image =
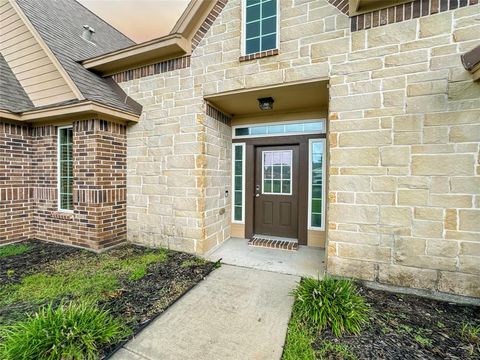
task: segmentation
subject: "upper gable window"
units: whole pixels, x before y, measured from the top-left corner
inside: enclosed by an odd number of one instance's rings
[[[245,32],[245,55],[247,55],[269,50],[276,49],[278,40],[278,0],[244,0],[245,8],[244,14]]]

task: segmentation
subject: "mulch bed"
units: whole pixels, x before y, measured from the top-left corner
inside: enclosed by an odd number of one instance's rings
[[[326,331],[318,335],[313,346],[315,350],[319,349],[323,341],[327,340],[344,345],[359,359],[403,359],[407,360],[418,359],[480,359],[480,352],[465,341],[461,334],[462,324],[467,323],[474,325],[480,325],[480,307],[461,305],[427,299],[411,295],[404,295],[375,290],[360,286],[360,292],[371,306],[370,326],[358,336],[344,336],[338,340],[331,332]]]
[[[150,264],[146,275],[137,280],[120,279],[120,288],[114,297],[104,300],[100,304],[108,308],[113,316],[121,319],[135,334],[156,317],[164,311],[192,287],[199,282],[215,268],[216,264],[209,262],[200,262],[191,266],[181,266],[187,261],[195,262],[196,257],[190,254],[172,251],[168,251],[167,262]],[[79,255],[96,257],[97,255],[88,251],[63,245],[38,241],[24,241],[30,248],[25,253],[0,259],[0,289],[3,285],[20,282],[25,276],[41,272],[53,262],[74,258]],[[33,313],[38,309],[38,305],[22,303],[17,303],[7,309],[0,309],[0,325],[17,321],[24,317],[26,313]],[[126,245],[111,251],[121,255],[123,251],[131,255],[141,255],[152,250],[150,249],[134,245]],[[116,344],[103,350],[100,357],[105,358],[120,344]]]

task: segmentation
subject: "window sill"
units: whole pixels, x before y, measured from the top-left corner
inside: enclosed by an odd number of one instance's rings
[[[74,216],[73,212],[59,211],[52,211],[50,214],[51,217],[56,219],[65,220],[73,220]]]
[[[270,50],[259,52],[252,54],[241,56],[240,55],[239,61],[241,62],[254,60],[267,57],[279,55],[279,50],[277,49],[273,49],[271,50]]]

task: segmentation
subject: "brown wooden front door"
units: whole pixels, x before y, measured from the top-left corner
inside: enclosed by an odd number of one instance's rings
[[[254,222],[254,233],[258,235],[267,235],[291,238],[298,238],[298,191],[299,169],[299,145],[290,145],[288,146],[280,146],[256,147],[255,162],[255,192],[254,209],[255,213]]]

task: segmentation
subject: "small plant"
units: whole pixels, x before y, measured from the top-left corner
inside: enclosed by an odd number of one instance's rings
[[[42,359],[49,360],[72,359],[97,359],[101,348],[121,339],[129,334],[129,330],[112,317],[107,310],[100,309],[90,300],[76,303],[62,304],[56,308],[51,304],[40,309],[38,313],[29,317],[24,321],[2,328],[0,335],[4,340],[0,345],[0,358],[7,360],[26,359]]]
[[[445,328],[445,324],[443,322],[439,321],[437,321],[436,326],[440,329],[441,329]]]
[[[368,323],[368,312],[369,308],[362,296],[359,295],[355,286],[352,281],[344,279],[335,279],[328,277],[321,280],[309,278],[303,279],[297,288],[292,293],[296,300],[294,306],[294,308],[301,320],[315,329],[320,330],[330,327],[335,336],[340,337],[344,332],[355,334],[359,334],[363,326]]]
[[[322,360],[356,360],[357,358],[353,353],[349,351],[345,345],[339,344],[329,341],[324,341],[321,346],[317,353],[318,357]]]
[[[0,247],[0,258],[8,257],[11,256],[20,255],[24,253],[30,249],[30,246],[26,244],[9,244],[11,245],[7,245]]]
[[[399,324],[397,330],[400,333],[407,333],[409,334],[413,332],[413,330],[410,326],[403,324]]]
[[[425,347],[428,347],[432,345],[432,343],[431,339],[427,338],[424,337],[418,334],[414,336],[414,338],[417,343]]]
[[[192,267],[205,265],[207,262],[205,259],[201,258],[193,258],[195,259],[191,259],[183,261],[181,265],[180,264],[181,268],[187,268]]]
[[[131,272],[129,276],[129,280],[136,281],[142,278],[146,275],[146,268],[139,267]]]
[[[472,356],[475,351],[476,351],[480,353],[480,325],[476,325],[476,326],[469,323],[463,323],[462,325],[461,334],[462,338],[469,344],[469,351]]]
[[[6,273],[7,277],[11,278],[15,273],[15,270],[11,269],[8,269]]]

